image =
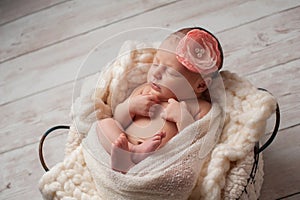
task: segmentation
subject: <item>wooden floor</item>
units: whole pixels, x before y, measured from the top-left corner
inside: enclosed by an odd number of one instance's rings
[[[80,65],[87,54],[99,41],[103,41],[109,36],[138,27],[153,26],[176,30],[186,26],[203,26],[215,33],[223,45],[225,56],[224,69],[233,71],[248,78],[254,85],[268,89],[276,96],[281,107],[282,121],[279,134],[273,144],[264,152],[265,164],[265,178],[260,199],[300,199],[300,99],[300,0],[243,0],[209,1],[161,0],[157,1],[137,0],[120,1],[102,0],[79,1],[67,0],[0,0],[0,126],[0,199],[42,199],[37,187],[39,179],[44,172],[38,160],[38,142],[42,134],[47,128],[57,124],[71,124],[69,113],[72,100],[73,83]],[[61,131],[46,141],[46,161],[51,166],[62,160],[66,135]]]

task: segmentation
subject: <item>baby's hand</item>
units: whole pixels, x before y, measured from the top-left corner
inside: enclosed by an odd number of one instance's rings
[[[177,123],[179,123],[180,122],[182,117],[181,115],[186,111],[188,111],[186,103],[184,101],[180,102],[176,101],[176,100],[172,98],[168,100],[168,104],[164,111],[161,113],[161,117],[166,120],[171,121]]]
[[[169,99],[168,102],[169,103],[164,111],[164,112],[161,113],[161,117],[166,120],[170,121],[175,122],[178,129],[178,131],[180,131],[195,121],[189,110],[187,105],[184,101],[180,102],[177,101],[173,99]]]
[[[138,115],[150,117],[153,116],[154,112],[155,111],[151,109],[151,107],[159,102],[158,98],[155,96],[151,94],[148,94],[144,95],[138,95],[130,98],[129,102],[130,102],[129,110],[131,114],[136,115],[136,114]]]

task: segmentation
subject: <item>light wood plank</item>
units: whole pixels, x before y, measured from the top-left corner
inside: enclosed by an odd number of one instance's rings
[[[300,198],[300,192],[299,192],[295,194],[291,194],[291,196],[285,197],[280,200],[299,200]]]
[[[23,17],[50,7],[53,6],[63,3],[70,0],[45,0],[41,1],[37,0],[1,0],[0,3],[0,26],[6,23],[9,23],[13,21]]]
[[[202,24],[206,27],[212,24],[214,32],[219,32],[247,23],[252,20],[263,17],[273,12],[278,12],[282,10],[294,5],[290,2],[281,7],[281,1],[273,1],[276,6],[265,8],[263,3],[261,6],[269,12],[255,12],[254,7],[258,7],[257,2],[242,3],[240,4],[235,1],[223,3],[204,3],[199,9],[192,0],[169,5],[146,13],[92,32],[63,42],[55,45],[1,64],[0,67],[0,93],[6,94],[0,100],[0,105],[10,102],[41,91],[64,83],[73,80],[80,65],[87,53],[95,46],[110,36],[120,32],[120,30],[127,30],[147,24],[149,26],[159,26],[163,27],[167,25],[171,28],[176,29],[181,26],[190,26],[192,21],[196,24]],[[236,31],[228,31],[217,34],[223,44],[226,56],[225,63],[225,67],[229,66],[238,65],[235,62],[240,60],[243,56],[248,57],[251,52],[245,55],[239,51],[241,47],[238,48],[235,46],[242,42],[245,46],[253,46],[253,40],[234,36],[247,34],[244,32],[250,32],[252,38],[256,36],[256,32],[251,30],[266,30],[266,34],[270,35],[274,41],[284,37],[293,39],[299,42],[299,38],[293,38],[293,28],[285,33],[279,34],[273,34],[273,30],[268,29],[264,24],[275,28],[283,23],[276,23],[280,18],[284,18],[287,22],[299,19],[295,16],[298,11],[294,10],[283,16],[279,14],[274,18],[262,19],[262,22],[253,22],[249,29],[247,25]],[[174,22],[174,15],[177,16],[175,12],[180,8],[186,6],[190,6],[190,11],[189,9],[177,17],[177,22]],[[297,51],[293,51],[287,58],[291,59],[298,56]],[[105,51],[110,52],[117,46],[113,44]],[[154,17],[163,15],[166,13],[171,13],[163,20],[159,17]],[[250,6],[250,18],[245,11],[248,6]],[[99,70],[99,63],[95,63],[96,68],[92,69],[95,71]],[[221,22],[227,21],[226,27],[223,23],[213,23],[219,20]],[[36,80],[40,84],[32,84],[32,80]],[[290,28],[293,24],[287,23],[286,26]],[[283,57],[277,55],[275,58],[279,59]],[[238,70],[243,67],[237,67],[232,68]],[[283,44],[279,42],[280,45],[287,44],[282,40]],[[235,15],[242,16],[236,19]],[[295,44],[295,48],[299,47]],[[232,15],[227,14],[232,12]],[[217,11],[218,15],[214,12]]]
[[[43,199],[38,189],[38,182],[41,177],[44,173],[44,171],[39,161],[38,154],[38,144],[34,143],[19,149],[8,152],[0,155],[0,159],[1,163],[0,168],[1,173],[0,178],[0,199],[12,200],[19,199],[23,199],[38,200]],[[67,134],[60,134],[56,137],[47,139],[45,142],[44,155],[45,153],[46,162],[49,167],[53,167],[57,163],[63,160],[64,151],[66,140]]]
[[[243,75],[251,74],[261,70],[265,70],[270,67],[285,63],[300,57],[299,49],[300,25],[300,17],[298,14],[300,11],[300,7],[297,7],[268,17],[257,21],[257,22],[238,27],[233,30],[228,30],[229,33],[225,32],[220,33],[219,36],[224,48],[225,54],[224,67]]]
[[[38,141],[46,130],[51,127],[58,124],[70,124],[71,120],[69,115],[71,106],[73,85],[71,84],[64,85],[40,94],[35,95],[17,102],[13,105],[1,106],[0,110],[2,117],[0,118],[1,142],[0,152],[2,153],[34,143]]]
[[[265,163],[264,168],[265,175],[264,176],[264,181],[262,189],[261,198],[262,200],[267,199],[275,199],[289,195],[300,191],[299,184],[300,186],[300,175],[299,171],[300,165],[300,159],[299,155],[300,149],[299,140],[300,142],[299,126],[297,126],[280,132],[273,143],[264,153],[264,159]]]
[[[155,8],[173,1],[170,0],[148,1],[131,0],[131,1],[91,0],[88,2],[76,0],[78,1],[69,1],[63,4],[58,4],[58,5],[42,11],[22,18],[18,20],[0,27],[0,31],[2,40],[2,45],[0,53],[0,63],[4,61],[27,53],[73,37],[79,34],[84,34],[92,30],[121,20]]]

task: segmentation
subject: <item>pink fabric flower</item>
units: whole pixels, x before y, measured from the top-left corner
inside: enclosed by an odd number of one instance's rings
[[[176,56],[178,61],[191,71],[203,74],[206,74],[217,71],[219,65],[221,61],[220,52],[218,48],[218,43],[215,38],[205,31],[197,29],[193,29],[186,34],[180,41],[176,49]]]

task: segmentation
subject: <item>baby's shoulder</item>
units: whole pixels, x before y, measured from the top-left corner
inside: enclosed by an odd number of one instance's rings
[[[212,106],[210,102],[207,101],[202,99],[198,99],[199,111],[196,117],[198,119],[200,119],[206,115],[210,110]]]

